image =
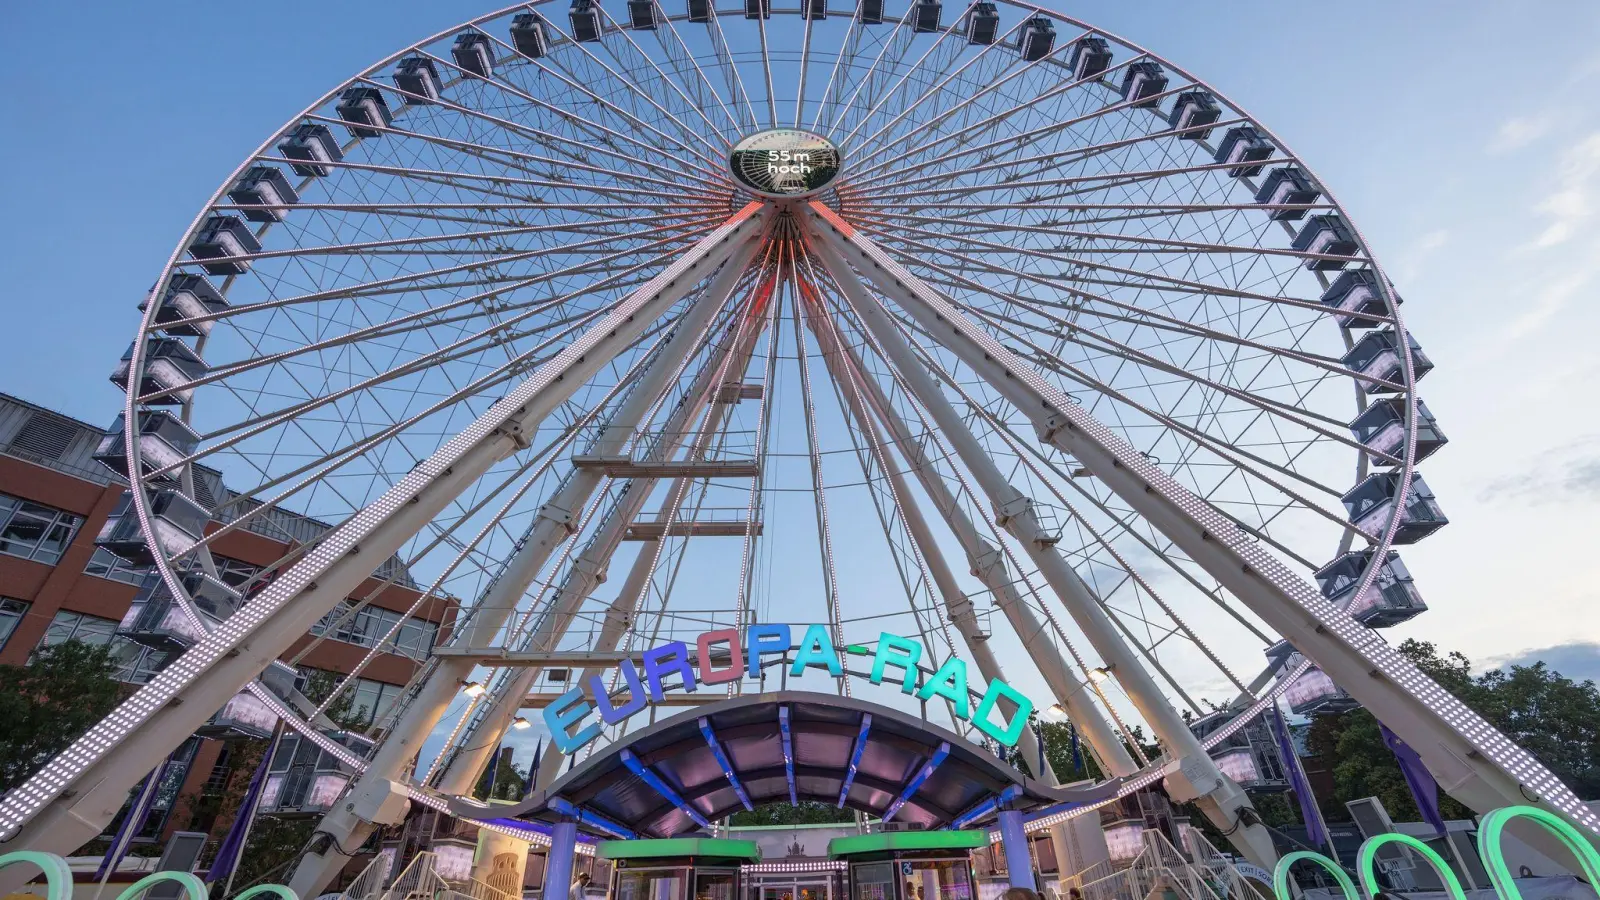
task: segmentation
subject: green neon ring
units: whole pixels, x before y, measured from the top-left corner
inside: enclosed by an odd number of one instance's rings
[[[1289,890],[1290,869],[1296,862],[1305,861],[1317,864],[1332,874],[1340,887],[1345,900],[1359,900],[1358,890],[1346,872],[1334,861],[1320,853],[1305,850],[1292,852],[1280,858],[1273,871],[1273,891],[1277,900],[1293,900]]]
[[[1566,820],[1544,809],[1523,805],[1498,809],[1484,815],[1480,820],[1477,838],[1479,853],[1486,864],[1492,883],[1501,900],[1523,900],[1504,858],[1502,844],[1504,829],[1511,820],[1518,818],[1530,819],[1555,835],[1578,860],[1590,884],[1600,884],[1600,855],[1586,837]]]
[[[137,881],[119,894],[115,900],[134,900],[150,887],[162,881],[174,881],[180,884],[191,900],[208,900],[208,890],[198,877],[189,872],[161,871],[148,875]]]
[[[272,884],[262,884],[250,888],[236,896],[233,900],[247,900],[263,893],[273,893],[283,900],[300,900],[298,894],[292,889],[284,885]]]
[[[1363,843],[1359,850],[1356,869],[1362,887],[1367,897],[1375,897],[1380,891],[1375,872],[1376,853],[1382,846],[1393,843],[1400,844],[1420,854],[1429,862],[1444,881],[1451,900],[1466,900],[1464,891],[1457,877],[1443,857],[1421,840],[1408,835],[1390,832],[1373,836]]]
[[[42,870],[47,882],[47,900],[70,900],[73,890],[73,877],[69,866],[63,858],[57,855],[40,851],[20,850],[0,855],[0,868],[17,864],[31,863]]]

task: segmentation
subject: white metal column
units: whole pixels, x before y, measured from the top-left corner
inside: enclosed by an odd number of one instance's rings
[[[368,767],[347,792],[341,803],[322,817],[317,830],[328,837],[327,846],[303,857],[288,885],[302,896],[316,896],[377,824],[397,824],[408,809],[399,780],[476,665],[472,659],[443,658],[378,747]],[[704,296],[690,311],[607,428],[601,440],[607,446],[627,439],[659,390],[674,373],[716,311],[722,307],[756,249],[753,242],[765,220],[754,203],[744,211],[737,239],[698,243],[683,260],[698,259],[703,274],[726,262],[713,278]],[[554,549],[570,534],[576,515],[603,478],[600,473],[579,471],[538,513],[539,523],[472,611],[469,620],[451,640],[453,647],[487,647],[507,621],[525,590]],[[639,314],[625,321],[631,333],[639,333],[672,303],[687,294],[701,279],[683,275],[656,286],[655,279],[643,290],[654,290],[653,316]],[[611,354],[587,353],[590,374],[610,361]],[[557,382],[569,397],[587,376]],[[620,327],[609,320],[596,328]]]
[[[1193,801],[1254,862],[1268,868],[1277,860],[1270,835],[1260,823],[1244,791],[1224,776],[1117,631],[1103,607],[1041,527],[1029,499],[1009,483],[907,343],[889,314],[861,283],[840,251],[839,233],[812,228],[822,236],[816,247],[831,275],[912,392],[936,423],[994,506],[998,522],[1017,539],[1147,723],[1179,763],[1177,769],[1167,774],[1167,790],[1178,801]],[[879,281],[883,270],[866,267],[864,273],[889,294],[896,282],[891,277]]]
[[[803,214],[813,233],[878,278],[921,326],[1030,416],[1041,439],[1070,454],[1254,612],[1414,748],[1446,791],[1480,813],[1505,805],[1537,802],[1600,834],[1600,819],[1544,766],[1424,674],[1379,636],[1327,601],[1312,586],[1250,540],[1235,525],[1150,462],[970,320],[934,290],[899,265],[830,210],[812,203]]]
[[[661,479],[631,478],[559,586],[525,647],[533,651],[553,651],[572,623],[584,599],[606,578],[610,563],[628,526],[632,524]],[[494,706],[463,736],[461,750],[450,760],[436,787],[443,793],[460,795],[471,789],[516,714],[542,667],[523,667],[491,701]],[[678,406],[670,412],[662,428],[667,433],[682,433],[711,403],[729,373],[743,373],[761,329],[747,329],[733,335],[728,345],[708,357]],[[719,404],[702,424],[697,434],[702,437],[717,433],[722,421]],[[672,447],[663,440],[651,452],[651,460],[671,454]],[[648,400],[654,403],[669,385],[656,385]],[[591,649],[608,650],[603,636]],[[642,394],[647,387],[641,384],[636,391]],[[552,746],[550,753],[560,756]]]
[[[14,847],[69,853],[102,831],[123,803],[131,786],[351,591],[489,467],[527,443],[524,435],[615,355],[638,338],[663,311],[765,226],[766,208],[753,203],[739,211],[509,393],[376,500],[329,533],[309,553],[32,777],[0,800],[0,835]]]

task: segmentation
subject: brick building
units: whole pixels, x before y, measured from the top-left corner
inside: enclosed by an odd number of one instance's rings
[[[106,430],[0,393],[0,665],[25,665],[37,650],[69,639],[112,646],[121,667],[117,678],[132,686],[146,682],[178,651],[133,638],[123,622],[133,604],[163,590],[148,569],[133,566],[95,545],[95,539],[125,489],[121,478],[92,458]],[[362,608],[335,610],[281,657],[306,675],[314,671],[348,674],[398,620],[400,632],[365,668],[353,693],[352,710],[365,724],[381,726],[386,710],[436,642],[446,636],[457,606],[448,598],[431,598],[407,617],[420,591],[401,563],[391,557],[347,602]],[[217,720],[182,746],[165,764],[154,801],[134,844],[159,845],[175,830],[207,831],[217,840],[232,821],[232,811],[219,802],[252,774],[234,765],[241,739],[263,737],[260,719],[242,729]],[[220,579],[248,593],[253,578],[299,545],[316,540],[330,526],[303,516],[274,510],[215,540],[212,551]],[[268,812],[314,815],[325,809],[338,767],[308,743],[297,751],[288,738],[275,759],[261,808]],[[195,498],[210,511],[239,497],[226,489],[218,473],[196,467]]]

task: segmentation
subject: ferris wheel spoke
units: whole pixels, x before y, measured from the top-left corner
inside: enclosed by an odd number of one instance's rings
[[[659,24],[665,27],[665,32],[671,34],[673,41],[669,44],[659,27],[656,34],[663,53],[674,66],[691,68],[697,75],[693,85],[685,85],[696,94],[692,105],[697,109],[707,109],[711,104],[704,101],[708,98],[714,102],[728,123],[727,131],[720,128],[714,130],[725,143],[731,143],[726,135],[739,133],[742,128],[715,87],[694,53],[683,39],[671,17],[667,15],[657,0],[651,0],[658,13]],[[730,102],[738,102],[730,91]]]
[[[665,141],[692,153],[708,165],[715,164],[699,150],[692,150],[680,139],[671,137],[643,120],[623,110],[604,96],[551,66],[546,66],[539,61],[525,57],[501,39],[479,28],[478,31],[506,50],[523,58],[535,69],[556,79],[570,89],[582,94],[632,125],[654,132]],[[653,103],[653,98],[647,98],[661,114],[675,125],[680,132],[708,148],[714,150],[700,135],[679,119]],[[720,98],[716,98],[720,106]],[[564,109],[561,114],[566,115]]]
[[[1028,272],[995,264],[945,248],[901,237],[896,243],[904,244],[910,251],[887,244],[886,249],[910,265],[935,267],[947,286],[979,292],[1041,319],[1049,326],[1077,328],[1068,317],[1043,311],[1040,306],[1058,309],[1063,312],[1235,345],[1273,354],[1369,385],[1397,391],[1401,386],[1350,369],[1331,357],[1304,352],[1295,347],[1282,347],[1255,340],[1248,336],[1230,333],[1074,286],[1065,288],[1050,279]],[[1053,301],[1036,296],[1021,297],[1000,291],[978,279],[986,275],[1023,281],[1066,294],[1068,297],[1127,312],[1121,315],[1080,303]],[[935,266],[925,261],[931,257],[955,260]],[[1346,423],[1324,416],[1317,416],[1325,423],[1342,426]],[[1037,327],[1020,321],[1012,323]],[[956,273],[969,273],[970,278]]]
[[[648,78],[650,73],[654,73],[653,83],[664,84],[682,102],[685,110],[699,117],[708,130],[708,134],[723,142],[723,147],[716,146],[704,137],[700,136],[713,158],[719,157],[730,142],[718,126],[711,122],[706,110],[686,95],[679,80],[665,73],[652,57],[643,50],[633,38],[631,30],[620,27],[602,5],[597,7],[600,15],[613,26],[629,47],[637,54],[642,66],[638,76],[625,76],[624,80],[634,85],[640,96],[656,106],[654,98],[639,85],[636,78]],[[628,64],[619,57],[614,42],[602,42],[609,55],[627,70]],[[712,163],[714,171],[720,171],[716,163]],[[649,72],[641,71],[645,66]]]
[[[1327,510],[1263,472],[1242,467],[1239,459],[1229,459],[1230,454],[1248,458],[1252,455],[1238,448],[1225,438],[1218,439],[1177,421],[1171,417],[1138,403],[1104,382],[1085,373],[1077,367],[1061,361],[1028,340],[1001,328],[1001,335],[1021,342],[1035,353],[1034,360],[1130,407],[1145,413],[1168,428],[1187,435],[1199,445],[1215,452],[1237,472],[1249,472],[1250,476],[1288,498],[1298,506],[1322,517],[1340,529],[1356,530],[1346,520],[1343,514]],[[1220,512],[1255,534],[1258,529],[1219,508]],[[1314,482],[1309,483],[1331,495],[1340,496],[1342,492]],[[921,328],[913,322],[900,317],[901,325],[922,334]],[[981,403],[972,407],[976,413],[987,418],[991,416]],[[957,308],[983,318],[988,318],[980,311],[956,304]],[[1221,446],[1229,446],[1228,451],[1222,451]],[[1274,470],[1279,467],[1269,464]],[[1303,427],[1310,427],[1298,422]]]
[[[495,258],[407,273],[353,285],[235,306],[228,309],[185,318],[182,323],[189,324],[223,320],[266,310],[374,295],[378,291],[405,285],[408,290],[428,290],[442,285],[416,284],[422,279],[483,270],[552,255],[547,248],[508,254]],[[492,298],[515,288],[534,286],[561,277],[603,271],[611,264],[633,256],[668,247],[646,262],[658,263],[670,258],[685,242],[711,232],[720,221],[720,217],[684,234],[658,239],[640,247],[613,253],[566,268],[535,276],[491,276],[500,280],[517,282],[510,287],[485,292],[460,303]],[[567,246],[575,251],[597,251],[605,243],[605,239],[592,239]],[[439,306],[435,310],[455,307]],[[466,284],[478,284],[482,281],[473,281]]]
[[[759,128],[758,119],[742,78],[728,48],[725,36],[721,27],[719,15],[711,15],[706,34],[728,89],[730,100],[743,115],[742,119],[738,120],[741,125],[752,130]]]
[[[536,109],[545,110],[558,121],[570,125],[580,125],[591,132],[590,138],[608,145],[620,140],[650,151],[666,149],[645,144],[636,137],[613,129],[538,98],[497,75],[486,78],[472,76],[471,80],[489,85],[498,91],[525,101]],[[559,80],[568,87],[586,95],[597,105],[624,120],[629,127],[653,134],[666,143],[675,145],[711,168],[694,167],[714,181],[719,178],[712,158],[636,116],[625,112],[590,89],[537,61],[531,61],[538,70]],[[631,82],[607,68],[608,73],[650,103],[663,118],[675,125],[681,133],[713,150],[701,135],[663,108]],[[436,62],[465,73],[460,67],[435,55],[421,51],[422,55]],[[550,138],[576,144],[580,150],[593,144],[552,135]],[[496,37],[477,28],[490,41],[515,52]],[[474,114],[470,109],[458,106],[458,111]],[[587,154],[580,152],[573,159],[586,159]],[[397,88],[390,89],[412,98]]]
[[[971,0],[949,26],[942,28],[932,43],[917,60],[904,67],[893,82],[861,116],[851,130],[837,140],[840,145],[855,146],[852,142],[858,132],[908,81],[913,74],[925,74],[923,66],[952,36],[976,0]],[[956,54],[946,54],[949,58],[946,65],[953,63],[959,58],[959,48]],[[928,95],[924,94],[910,105],[912,109]],[[990,44],[981,52],[987,52],[995,44]]]
[[[1316,302],[1249,291],[1094,261],[1084,257],[1023,247],[1013,247],[970,237],[963,237],[906,226],[893,231],[858,221],[856,225],[862,232],[872,234],[889,242],[904,242],[898,235],[908,232],[934,240],[958,239],[963,243],[991,252],[1020,254],[1046,261],[1097,270],[1134,279],[1130,281],[1098,282],[1102,285],[1142,290],[1169,290],[1187,294],[1197,292],[1207,295],[1276,304],[1316,313],[1322,316],[1331,316],[1339,312]]]
[[[390,253],[419,256],[445,255],[464,256],[493,254],[503,258],[508,254],[496,247],[433,247],[427,245],[457,241],[486,242],[515,236],[573,232],[581,234],[593,229],[601,229],[593,240],[602,242],[619,238],[639,238],[638,227],[654,225],[668,230],[715,220],[710,218],[687,222],[677,213],[615,220],[532,225],[467,232],[425,235],[355,243],[314,245],[244,254],[180,261],[178,265],[193,268],[224,265],[249,265],[259,261],[288,257],[343,255],[376,255]],[[540,252],[573,253],[578,251],[559,247]],[[625,231],[604,230],[628,225]]]
[[[1000,90],[1005,84],[1029,71],[1033,67],[1054,59],[1055,55],[1072,43],[1065,42],[1041,59],[1018,66],[1006,62],[1003,76],[984,78],[984,86],[950,107],[940,111],[926,110],[928,117],[913,130],[897,138],[889,135],[891,129],[922,111],[923,104],[936,101],[967,70],[989,60],[989,53],[997,47],[1010,48],[1018,30],[1024,27],[1026,20],[1020,19],[1011,28],[973,55],[958,68],[936,81],[914,100],[907,104],[891,119],[853,146],[853,157],[864,162],[871,161],[890,148],[925,130],[932,122],[945,120],[969,104],[977,102],[981,96]],[[876,146],[880,149],[866,152]]]
[[[843,126],[845,118],[855,107],[855,100],[868,85],[873,84],[881,71],[888,71],[884,66],[885,58],[892,48],[896,55],[889,63],[890,67],[898,65],[900,57],[910,48],[912,41],[907,25],[915,7],[909,7],[882,42],[879,51],[866,71],[855,80],[855,86],[847,98],[837,104],[834,117],[827,128],[827,134],[836,134]]]

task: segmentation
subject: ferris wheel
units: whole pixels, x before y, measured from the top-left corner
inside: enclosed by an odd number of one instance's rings
[[[48,849],[73,849],[116,813],[129,786],[232,697],[247,697],[347,763],[353,799],[321,823],[336,845],[303,863],[294,886],[315,891],[350,847],[410,800],[441,807],[469,791],[531,691],[650,643],[766,621],[822,623],[842,645],[913,633],[932,653],[968,655],[986,679],[1033,682],[1079,731],[1104,774],[1193,801],[1255,859],[1273,852],[1244,792],[1207,752],[1280,700],[1306,715],[1363,703],[1442,772],[1458,798],[1481,809],[1533,796],[1590,827],[1596,824],[1555,777],[1404,661],[1375,631],[1426,609],[1397,551],[1446,523],[1416,465],[1446,441],[1415,390],[1431,365],[1402,323],[1400,299],[1349,216],[1304,161],[1224,94],[1165,59],[1058,11],[1021,2],[860,1],[715,8],[706,0],[511,6],[405,48],[320,97],[237,166],[175,246],[115,378],[128,391],[120,439],[103,453],[133,484],[101,543],[161,574],[167,614],[189,630],[188,651],[0,806],[0,834]],[[348,619],[394,584],[461,603],[461,617],[374,728],[370,753],[333,740],[285,686],[273,662],[320,621]],[[235,532],[269,534],[285,516],[327,524],[240,586],[218,581],[213,546]],[[1165,756],[1149,758],[1132,728],[1158,737]],[[758,675],[729,683],[730,693],[763,689]],[[412,762],[430,733],[444,748]]]

